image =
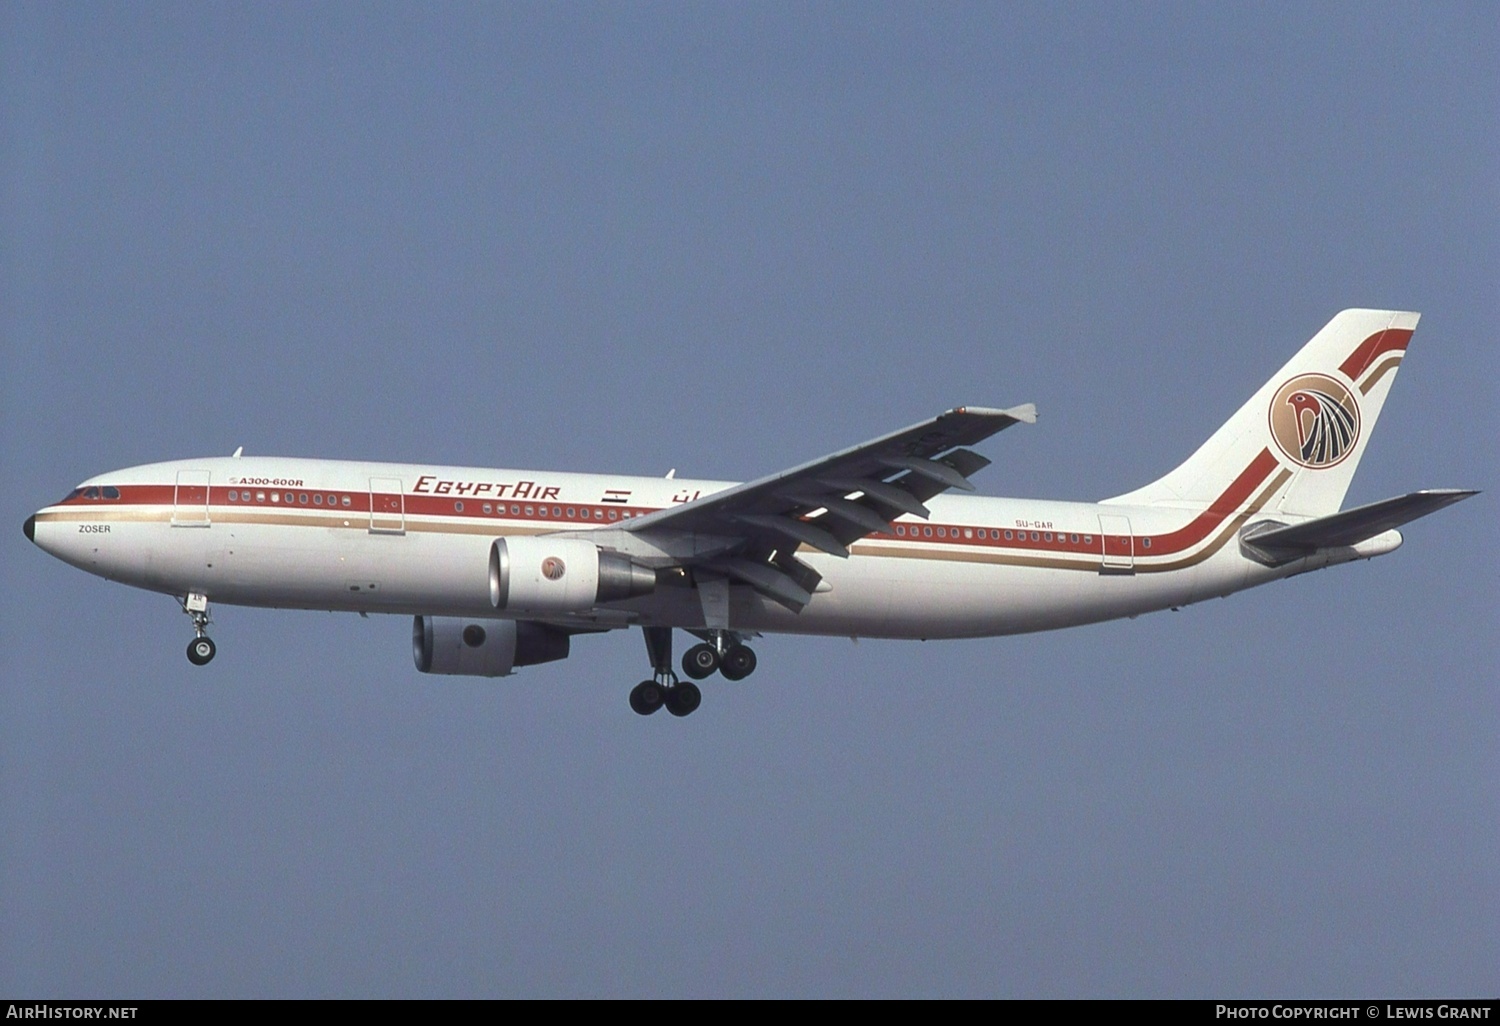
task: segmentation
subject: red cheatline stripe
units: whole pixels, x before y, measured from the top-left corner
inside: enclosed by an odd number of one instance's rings
[[[206,496],[204,487],[165,485],[119,485],[120,498],[111,500],[71,497],[56,505],[65,507],[97,510],[102,514],[120,505],[201,508],[206,504],[216,509],[237,510],[321,512],[368,518],[372,505],[370,493],[328,489],[245,488],[214,485]],[[407,493],[404,497],[404,513],[408,516],[435,516],[492,519],[501,517],[551,523],[594,524],[619,523],[622,511],[638,517],[655,508],[568,502],[551,499],[542,504],[534,500],[489,501]],[[403,511],[402,496],[395,493],[375,493],[374,502],[376,516],[399,516]],[[238,496],[264,496],[264,500],[229,500],[231,490]],[[323,504],[313,502],[314,495],[323,497]],[[351,500],[348,506],[342,504],[345,495]],[[269,501],[274,493],[281,501]],[[487,503],[492,512],[483,512]]]
[[[1397,329],[1391,328],[1373,334],[1361,343],[1344,363],[1340,366],[1340,370],[1351,380],[1357,380],[1383,353],[1391,351],[1404,351],[1413,333],[1413,329]]]
[[[593,517],[596,509],[607,519],[609,511],[620,512],[619,507],[559,502],[492,502],[493,513],[484,514],[482,502],[433,496],[406,494],[404,510],[406,516],[521,521],[566,527],[620,523]],[[1136,558],[1173,556],[1203,541],[1222,523],[1232,517],[1280,464],[1268,450],[1264,448],[1208,508],[1183,527],[1162,535],[1136,535],[1133,547]],[[917,540],[916,530],[922,530],[921,541],[1014,550],[1098,555],[1100,546],[1091,537],[1098,534],[1098,524],[1071,526],[1047,531],[1013,528],[1016,537],[1002,541],[1000,528],[983,524],[989,538],[959,537],[963,529],[977,526],[924,523],[904,525],[911,534],[898,537],[893,530],[870,536],[882,540]],[[286,489],[276,489],[283,502],[228,502],[228,487],[214,486],[209,505],[222,512],[237,511],[331,513],[360,517],[360,528],[368,524],[371,504],[369,492],[318,490],[326,498],[322,507],[311,503],[312,489],[293,489],[294,498],[307,493],[310,503],[285,502]],[[121,506],[157,506],[169,512],[178,498],[183,506],[203,507],[203,487],[178,489],[172,485],[120,485],[120,500],[69,499],[57,505],[95,510],[105,519],[110,511]],[[376,494],[376,514],[394,516],[400,508],[397,494]],[[1129,551],[1120,537],[1105,537],[1112,550]],[[254,492],[269,495],[272,489],[232,489],[239,493]],[[647,508],[628,510],[638,516],[654,510]],[[948,538],[935,537],[938,527],[945,528]],[[328,495],[338,495],[338,505],[329,505]],[[351,506],[341,505],[344,494],[351,498]],[[562,510],[561,516],[550,515],[553,508]],[[926,528],[934,529],[934,537],[926,537]],[[512,515],[509,507],[516,506],[521,512]],[[566,516],[569,509],[576,511],[573,519]],[[1070,533],[1080,536],[1077,542],[1071,541]],[[461,511],[454,508],[457,502],[465,504]],[[1053,534],[1054,541],[1045,540],[1045,534]],[[1038,534],[1038,541],[1029,540],[1032,533]],[[549,515],[538,515],[544,507]]]

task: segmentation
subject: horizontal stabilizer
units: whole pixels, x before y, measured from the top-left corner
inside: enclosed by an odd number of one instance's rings
[[[1242,541],[1258,549],[1277,552],[1290,550],[1299,552],[1354,545],[1476,494],[1476,490],[1452,489],[1432,489],[1415,492],[1347,510],[1295,525],[1283,525],[1263,522],[1252,526],[1242,535]]]

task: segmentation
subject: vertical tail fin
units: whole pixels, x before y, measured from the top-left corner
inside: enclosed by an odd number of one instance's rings
[[[1138,505],[1177,505],[1211,507],[1246,489],[1260,491],[1262,483],[1279,482],[1263,507],[1294,515],[1318,516],[1338,512],[1419,318],[1418,313],[1353,309],[1340,312],[1184,463],[1153,483],[1105,502]]]

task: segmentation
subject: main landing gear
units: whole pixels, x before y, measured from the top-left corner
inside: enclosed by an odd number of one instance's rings
[[[199,593],[190,593],[182,601],[183,610],[191,617],[196,637],[187,646],[187,658],[195,665],[204,666],[213,659],[216,653],[215,643],[206,635],[206,628],[209,622],[207,595]]]
[[[644,627],[643,631],[648,654],[653,670],[653,678],[641,682],[630,693],[630,707],[640,715],[650,715],[665,706],[670,713],[679,717],[686,716],[696,710],[701,703],[701,691],[695,684],[679,682],[671,668],[672,646],[671,629],[666,627]]]
[[[630,707],[640,715],[650,715],[664,706],[671,714],[680,717],[689,715],[701,705],[701,691],[693,682],[680,682],[672,669],[672,646],[671,629],[666,627],[644,627],[643,632],[654,678],[640,682],[630,693]],[[708,636],[710,640],[692,647],[683,656],[682,667],[685,674],[695,680],[705,679],[717,671],[729,680],[738,681],[749,675],[757,667],[754,652],[727,631],[711,631]]]
[[[687,676],[696,680],[704,679],[717,671],[730,681],[738,681],[750,675],[756,667],[757,661],[753,650],[745,645],[725,637],[724,632],[715,632],[713,640],[693,646],[683,656],[682,667]]]

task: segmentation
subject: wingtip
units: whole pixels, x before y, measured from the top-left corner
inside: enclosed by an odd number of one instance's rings
[[[1028,403],[1006,409],[983,407],[974,405],[955,407],[950,413],[995,417],[999,416],[1008,417],[1013,420],[1028,423],[1035,423],[1037,415],[1035,404]]]
[[[1027,403],[1009,409],[1004,411],[1010,416],[1019,421],[1030,424],[1036,423],[1037,417],[1037,412],[1035,404],[1031,403]]]

